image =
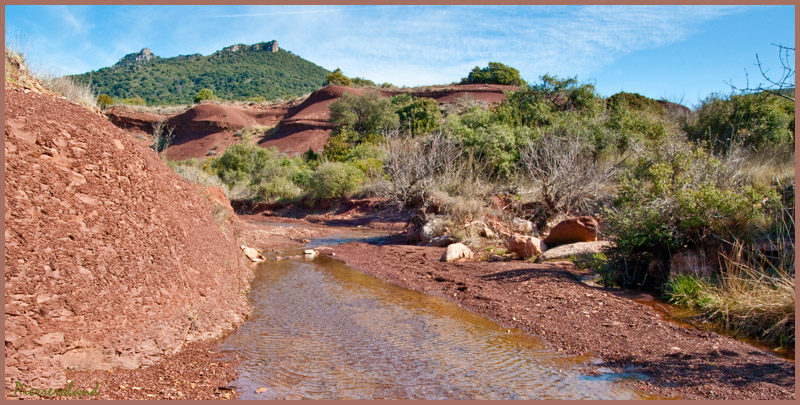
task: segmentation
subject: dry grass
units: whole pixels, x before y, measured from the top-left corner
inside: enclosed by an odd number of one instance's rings
[[[167,116],[179,114],[184,112],[193,107],[193,105],[180,105],[158,106],[136,105],[118,103],[114,103],[113,107],[121,107],[129,109],[139,113],[146,113]]]
[[[88,108],[93,109],[97,107],[97,103],[96,96],[90,86],[79,83],[73,79],[65,76],[56,77],[51,75],[46,74],[42,76],[42,83],[54,92],[63,96],[68,100],[84,105]]]
[[[770,260],[762,253],[751,249],[747,250],[740,244],[736,244],[733,251],[723,256],[725,268],[720,277],[719,285],[711,285],[705,293],[707,299],[706,310],[710,312],[711,317],[721,320],[725,326],[744,334],[758,337],[784,345],[794,339],[795,305],[794,246],[787,246],[786,256]]]

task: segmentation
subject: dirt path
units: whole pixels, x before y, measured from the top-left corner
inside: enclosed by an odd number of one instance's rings
[[[489,263],[484,262],[444,263],[439,261],[444,248],[391,245],[377,246],[364,243],[350,243],[335,247],[336,257],[345,261],[354,268],[390,282],[412,289],[445,297],[494,320],[503,326],[521,329],[540,337],[552,347],[567,354],[595,353],[605,361],[597,366],[609,367],[618,371],[645,373],[650,379],[636,384],[638,388],[667,397],[694,399],[793,399],[795,390],[794,363],[730,338],[713,333],[684,328],[661,318],[652,308],[635,302],[615,291],[590,287],[577,281],[576,276],[581,273],[569,262],[538,264],[520,261]]]

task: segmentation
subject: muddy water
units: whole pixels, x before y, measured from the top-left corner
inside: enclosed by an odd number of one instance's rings
[[[251,288],[250,299],[253,309],[250,319],[224,342],[224,350],[237,353],[243,360],[238,367],[240,378],[232,383],[245,399],[299,398],[322,399],[559,399],[641,399],[647,396],[630,388],[623,380],[644,376],[607,374],[592,378],[582,373],[592,359],[566,357],[546,348],[536,339],[513,329],[509,330],[443,299],[389,284],[348,267],[341,262],[323,256],[311,261],[300,260],[272,261],[261,264]],[[317,241],[315,246],[350,238],[344,237]]]

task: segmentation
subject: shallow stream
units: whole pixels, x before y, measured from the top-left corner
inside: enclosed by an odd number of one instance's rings
[[[267,261],[258,266],[249,297],[253,310],[250,318],[224,341],[223,350],[237,353],[242,360],[238,366],[239,379],[232,383],[245,399],[302,398],[319,399],[643,399],[651,397],[630,387],[622,380],[646,376],[605,373],[598,376],[585,375],[586,367],[594,360],[589,357],[567,357],[547,348],[536,338],[514,329],[508,330],[487,319],[442,298],[399,287],[352,269],[341,262],[325,256],[310,260]],[[309,247],[380,237],[374,232],[335,236],[314,241]],[[280,254],[297,254],[297,250]]]

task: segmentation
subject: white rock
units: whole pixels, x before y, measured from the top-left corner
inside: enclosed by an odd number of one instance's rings
[[[448,262],[452,262],[465,260],[469,260],[473,259],[474,255],[470,248],[462,243],[456,243],[448,246],[446,250],[442,256],[441,261]]]

